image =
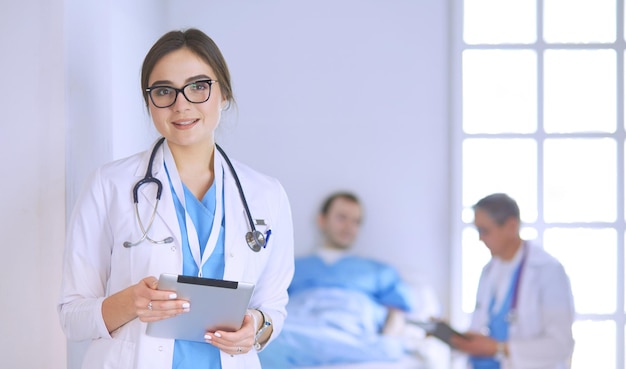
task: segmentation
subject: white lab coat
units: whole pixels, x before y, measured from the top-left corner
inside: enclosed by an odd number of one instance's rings
[[[163,184],[162,196],[154,223],[148,235],[157,241],[173,236],[174,243],[155,245],[146,241],[130,249],[122,246],[125,241],[137,241],[142,234],[136,221],[131,189],[145,174],[151,150],[103,166],[94,173],[77,202],[68,228],[61,297],[58,307],[62,327],[69,340],[91,340],[82,368],[102,368],[171,369],[174,340],[150,337],[145,334],[146,324],[134,319],[109,335],[100,312],[103,298],[137,283],[146,276],[158,276],[162,273],[182,274],[181,234],[170,187],[163,163],[163,149],[160,147],[154,161],[153,173]],[[250,308],[260,308],[273,319],[273,339],[280,333],[286,314],[285,306],[288,300],[287,289],[293,276],[293,233],[290,207],[285,191],[277,180],[263,175],[237,162],[233,162],[242,185],[253,219],[264,219],[272,231],[267,247],[255,253],[246,244],[245,236],[249,226],[233,176],[224,161],[225,259],[224,280],[253,282],[256,286],[250,304]],[[245,354],[231,356],[222,352],[221,357],[223,369],[253,369],[261,367],[255,349]],[[143,185],[139,192],[139,208],[145,225],[148,221],[156,200],[156,185]]]
[[[569,279],[560,263],[541,248],[526,242],[528,249],[528,255],[521,277],[517,302],[517,317],[509,328],[509,357],[502,361],[501,369],[562,369],[569,368],[569,361],[573,352],[574,342],[571,329],[575,316],[571,289]],[[488,324],[488,311],[493,292],[490,262],[484,267],[479,283],[476,309],[473,315],[470,330],[481,332]]]

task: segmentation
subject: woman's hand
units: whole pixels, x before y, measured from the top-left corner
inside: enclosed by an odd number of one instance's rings
[[[146,277],[137,284],[131,287],[132,291],[136,314],[142,322],[152,322],[161,320],[175,316],[190,310],[190,305],[188,301],[177,299],[176,293],[172,291],[165,291],[157,290],[158,284],[158,280],[154,277]]]
[[[241,328],[234,332],[228,332],[219,330],[214,332],[207,332],[204,337],[207,343],[211,344],[218,348],[222,351],[231,355],[243,354],[248,352],[253,349],[255,335],[257,330],[255,326],[255,321],[250,312],[248,312],[244,317],[243,323]]]
[[[190,310],[189,301],[178,299],[175,293],[171,291],[163,291],[157,290],[158,280],[154,277],[150,276],[143,279],[136,284],[108,297],[103,301],[102,308],[102,313],[105,324],[109,332],[112,332],[128,322],[138,317],[143,322],[151,322],[169,318]]]

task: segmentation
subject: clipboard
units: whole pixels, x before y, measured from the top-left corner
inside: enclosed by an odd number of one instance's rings
[[[240,329],[254,289],[253,283],[229,281],[172,274],[161,274],[158,285],[159,290],[175,291],[180,299],[188,300],[190,304],[190,311],[170,318],[154,322],[148,322],[146,334],[156,337],[179,339],[200,342],[205,342],[204,336],[206,332],[219,330],[228,331],[235,331]]]
[[[441,321],[417,321],[409,320],[408,323],[417,325],[426,331],[426,333],[437,338],[442,341],[451,346],[451,337],[455,335],[466,339],[470,339],[467,336],[453,329],[450,325],[445,322]]]

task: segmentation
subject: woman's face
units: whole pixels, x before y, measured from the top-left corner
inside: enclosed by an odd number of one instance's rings
[[[156,128],[161,135],[165,137],[170,145],[181,146],[205,145],[214,143],[214,132],[219,123],[221,115],[221,109],[225,102],[221,94],[219,83],[213,83],[209,100],[203,103],[191,103],[179,92],[174,104],[166,108],[157,108],[150,99],[149,105],[150,113]],[[192,51],[186,48],[182,48],[165,55],[156,64],[149,77],[148,87],[159,86],[167,86],[181,89],[186,85],[195,81],[211,79],[216,80],[215,74],[210,66]]]

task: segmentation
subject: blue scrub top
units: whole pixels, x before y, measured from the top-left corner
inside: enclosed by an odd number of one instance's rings
[[[219,349],[208,343],[180,340],[175,340],[172,369],[195,369],[199,368],[222,369]],[[197,231],[202,256],[213,225],[216,202],[216,187],[214,182],[200,202],[183,183],[184,195],[188,213]],[[182,238],[183,258],[183,275],[197,276],[199,270],[194,260],[191,252],[187,234],[185,211],[175,192],[170,180],[170,186],[174,200]],[[202,274],[204,278],[223,279],[225,265],[224,260],[224,236],[225,230],[224,219],[222,217],[219,237],[216,246],[211,255],[202,268]],[[223,200],[223,192],[221,195]]]
[[[495,301],[495,296],[491,298],[489,309],[489,336],[499,342],[507,342],[509,335],[509,317],[512,307],[514,295],[517,293],[516,288],[518,284],[523,263],[520,264],[515,271],[505,298],[499,311],[494,311]],[[473,369],[501,369],[501,364],[497,359],[492,357],[478,357],[472,356],[470,359]]]

